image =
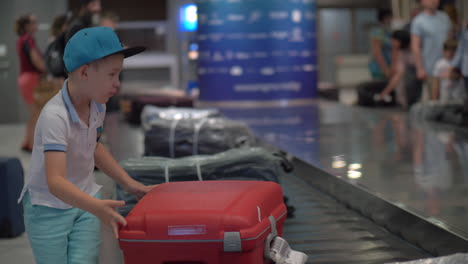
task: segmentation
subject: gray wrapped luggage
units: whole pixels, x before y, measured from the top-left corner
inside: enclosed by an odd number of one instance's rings
[[[194,155],[215,154],[235,148],[246,147],[251,147],[256,145],[256,140],[254,134],[244,123],[222,118],[204,118],[200,119],[181,119],[173,120],[155,119],[151,121],[151,125],[146,128],[144,143],[145,148],[144,155],[149,156],[171,157],[172,158],[189,156]]]
[[[167,182],[184,181],[213,180],[251,180],[280,182],[281,177],[288,175],[293,169],[292,165],[283,154],[270,152],[262,148],[247,148],[243,149],[235,149],[214,155],[203,155],[174,159],[155,157],[147,157],[131,159],[121,162],[122,167],[127,171],[132,178],[146,185],[153,185]],[[118,208],[121,214],[126,215],[133,207],[137,202],[134,196],[127,193],[119,186],[117,188],[117,198],[126,202],[125,207]]]
[[[218,111],[220,110],[210,108],[206,109],[185,108],[181,107],[173,107],[163,108],[150,105],[144,106],[141,116],[141,121],[142,127],[146,130],[150,129],[153,121],[156,120],[166,120],[170,121],[182,119],[200,119],[212,117],[220,117],[224,116]]]
[[[431,102],[424,103],[419,103],[414,105],[411,109],[410,113],[412,118],[422,122],[427,121],[438,122],[458,126],[468,126],[468,117],[466,113],[462,104],[453,103],[445,104],[447,103]]]

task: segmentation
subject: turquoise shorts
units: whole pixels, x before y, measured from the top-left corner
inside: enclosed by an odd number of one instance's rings
[[[37,264],[49,264],[53,263],[74,264],[97,264],[99,260],[99,253],[101,240],[100,227],[100,222],[98,218],[92,214],[77,208],[65,209],[59,209],[38,205],[31,205],[29,194],[27,191],[23,199],[24,215],[26,230],[33,252],[34,257]],[[100,198],[100,193],[95,197]]]

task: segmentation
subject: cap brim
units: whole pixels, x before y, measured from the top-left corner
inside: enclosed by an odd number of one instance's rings
[[[123,54],[125,58],[127,58],[133,56],[142,52],[146,50],[146,47],[140,46],[135,46],[137,47],[132,47],[120,50],[120,51],[113,53],[109,55],[108,56],[116,54]]]

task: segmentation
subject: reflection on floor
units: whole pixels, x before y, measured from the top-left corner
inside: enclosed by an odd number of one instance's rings
[[[424,124],[410,120],[407,113],[392,109],[374,109],[346,106],[330,102],[321,101],[312,105],[299,107],[260,109],[222,109],[231,118],[247,122],[261,138],[312,164],[348,181],[365,187],[375,194],[406,209],[423,216],[436,223],[449,226],[455,231],[468,237],[468,141],[467,132],[433,124]]]
[[[453,227],[460,233],[468,234],[468,140],[463,131],[456,131],[428,124],[411,123],[406,113],[395,110],[379,110],[345,106],[334,103],[320,101],[313,105],[298,107],[264,109],[222,109],[228,117],[247,122],[260,137],[302,159],[352,183],[362,185],[376,194],[401,206],[429,218],[435,222]],[[106,119],[104,139],[117,160],[140,156],[143,152],[143,134],[140,128],[132,127],[123,122],[118,114],[109,114]],[[31,156],[19,151],[24,125],[1,125],[0,130],[1,145],[0,156],[19,156],[27,172]],[[4,264],[25,264],[34,263],[25,234],[18,238],[10,240],[0,239],[0,257]],[[103,263],[121,263],[118,247],[108,231],[104,230]],[[103,197],[112,198],[115,186],[105,175],[97,173],[97,180],[105,187]]]

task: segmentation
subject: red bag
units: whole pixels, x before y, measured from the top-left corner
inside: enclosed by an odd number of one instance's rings
[[[164,264],[228,264],[271,263],[263,257],[265,251],[269,252],[270,241],[277,235],[282,236],[283,227],[287,214],[280,185],[272,182],[244,181],[195,181],[193,182],[176,182],[162,184],[146,195],[134,208],[127,217],[127,225],[120,230],[120,246],[124,254],[125,264],[159,263]]]

